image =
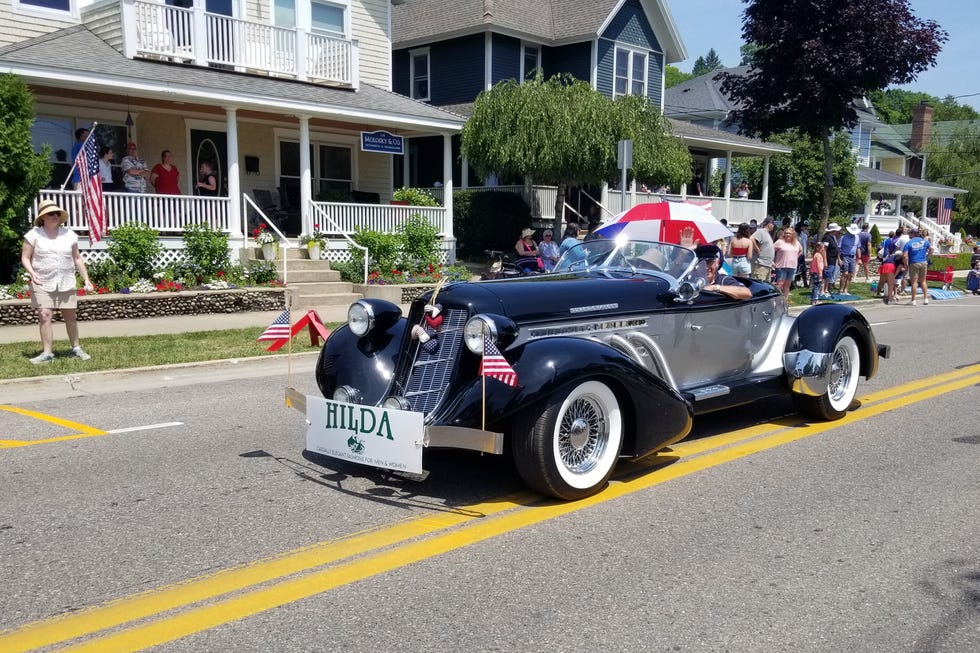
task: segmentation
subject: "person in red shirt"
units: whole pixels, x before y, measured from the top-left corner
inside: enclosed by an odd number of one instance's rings
[[[151,171],[150,180],[158,194],[179,195],[181,194],[179,187],[179,172],[177,168],[173,163],[173,154],[168,150],[164,150],[161,156],[161,163],[156,164]]]

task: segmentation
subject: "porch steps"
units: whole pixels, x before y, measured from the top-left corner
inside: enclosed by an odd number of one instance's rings
[[[310,260],[305,249],[293,248],[280,249],[280,258],[274,262],[281,276],[284,268],[282,257],[283,253],[287,256],[286,275],[287,290],[293,314],[300,315],[311,309],[315,310],[328,306],[345,306],[363,297],[353,291],[353,283],[341,281],[340,273],[330,268],[330,262],[326,260]],[[246,262],[258,262],[263,260],[260,249],[252,247],[245,250],[243,258]]]

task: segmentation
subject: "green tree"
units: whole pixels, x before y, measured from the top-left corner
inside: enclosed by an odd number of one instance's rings
[[[743,41],[759,46],[744,77],[725,73],[721,89],[740,109],[736,112],[741,133],[766,138],[794,128],[822,142],[824,155],[823,177],[824,189],[821,203],[819,233],[825,231],[834,198],[834,153],[832,145],[834,131],[853,127],[859,121],[852,100],[892,84],[904,84],[914,81],[917,75],[935,64],[941,46],[949,37],[935,21],[919,19],[913,15],[907,0],[750,0],[744,14]]]
[[[868,96],[874,106],[879,119],[888,124],[907,124],[912,122],[914,108],[921,103],[929,104],[934,108],[933,121],[944,121],[973,120],[980,118],[980,114],[970,106],[960,104],[951,96],[940,98],[921,92],[893,88],[882,91],[872,91]]]
[[[964,125],[955,129],[946,142],[941,146],[937,144],[934,138],[926,164],[926,178],[937,183],[969,190],[969,193],[957,195],[952,216],[954,225],[967,226],[969,231],[976,233],[980,232],[980,167],[980,126]]]
[[[746,66],[751,65],[756,52],[758,50],[758,46],[753,43],[745,43],[740,46],[740,52],[741,58],[738,66]]]
[[[37,154],[32,150],[31,127],[34,119],[33,96],[24,82],[10,73],[0,76],[0,135],[0,282],[12,280],[13,273],[19,263],[23,235],[30,227],[28,210],[40,189],[50,180],[49,147]]]
[[[692,69],[692,75],[696,77],[706,74],[723,67],[723,65],[715,50],[711,48],[706,56],[699,56],[696,60]]]
[[[675,86],[694,78],[695,76],[690,73],[685,73],[681,71],[676,67],[669,64],[665,66],[665,87],[668,88]]]
[[[824,189],[823,173],[824,155],[822,142],[797,130],[773,136],[770,140],[792,147],[792,153],[774,155],[770,161],[769,188],[769,211],[772,215],[813,222],[819,219]],[[829,216],[835,221],[849,222],[852,214],[861,210],[867,189],[856,181],[856,158],[852,152],[850,139],[846,133],[837,131],[831,143],[833,158],[833,196]],[[745,179],[752,188],[762,188],[763,160],[754,157],[735,160],[733,174]]]
[[[564,191],[567,184],[602,183],[610,170],[615,170],[618,129],[610,106],[611,100],[591,88],[588,83],[563,74],[544,80],[540,73],[522,84],[512,80],[503,81],[480,93],[475,102],[472,115],[464,126],[461,136],[461,150],[479,176],[484,177],[493,171],[504,177],[530,178],[535,183],[558,185],[555,217],[563,216]]]
[[[622,129],[617,140],[626,139],[633,141],[633,154],[632,177],[652,187],[664,183],[677,187],[689,180],[692,168],[692,160],[689,152],[682,140],[674,136],[669,122],[647,98],[635,95],[618,96],[614,102],[616,124]],[[615,179],[616,170],[612,170],[607,180]]]

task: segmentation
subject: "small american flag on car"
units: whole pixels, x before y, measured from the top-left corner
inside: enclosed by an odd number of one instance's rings
[[[484,333],[484,351],[479,374],[496,379],[510,386],[516,386],[517,382],[517,374],[502,355],[493,342],[488,334]]]

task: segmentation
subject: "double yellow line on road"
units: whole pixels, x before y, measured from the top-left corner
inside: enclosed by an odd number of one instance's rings
[[[796,417],[783,424],[765,424],[673,446],[670,452],[618,467],[616,479],[601,493],[577,502],[555,503],[525,493],[426,516],[301,549],[273,559],[260,561],[119,600],[68,615],[36,622],[0,635],[0,651],[14,653],[86,639],[61,651],[138,651],[197,633],[488,539],[608,501],[760,451],[874,417],[881,413],[980,383],[980,364],[862,396],[862,408],[837,422],[809,424]]]

